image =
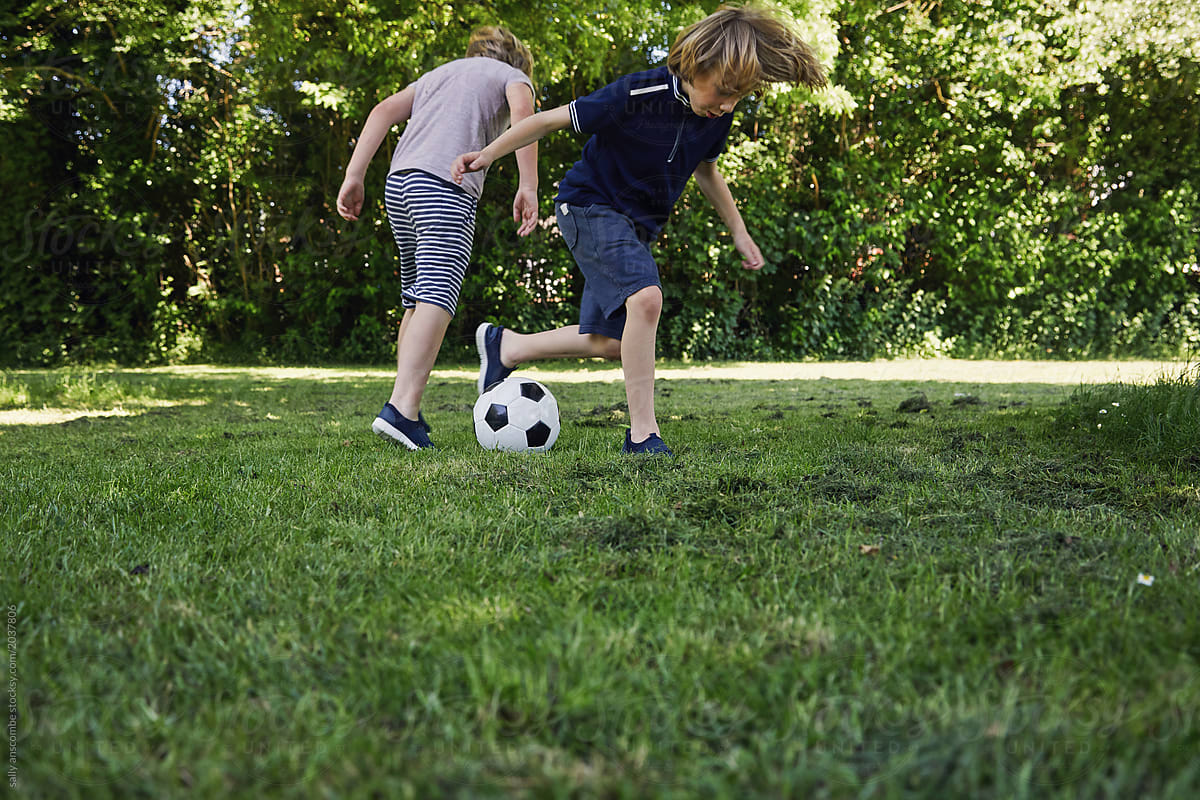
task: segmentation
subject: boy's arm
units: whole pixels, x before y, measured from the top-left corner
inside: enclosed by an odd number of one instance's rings
[[[564,129],[571,125],[570,110],[569,104],[551,110],[537,113],[514,125],[482,150],[463,154],[457,157],[451,169],[452,178],[460,184],[463,173],[478,171],[488,167],[498,158],[535,142],[551,132]]]
[[[344,177],[337,201],[337,211],[346,220],[357,220],[362,208],[364,196],[363,182],[368,165],[392,126],[408,120],[411,115],[415,91],[411,85],[403,90],[386,98],[375,106],[370,113],[358,138]]]
[[[703,194],[717,211],[723,221],[732,234],[735,247],[743,257],[743,268],[750,270],[758,270],[764,265],[764,259],[758,247],[749,234],[738,210],[730,189],[716,166],[716,162],[702,162],[693,174]]]
[[[538,144],[534,142],[517,150],[516,157],[519,173],[519,185],[513,203],[513,218],[518,227],[518,235],[525,236],[533,231],[538,220],[538,203],[537,199],[538,181],[537,162]],[[508,85],[506,92],[511,121],[515,125],[534,115],[534,102],[531,88],[522,81]]]

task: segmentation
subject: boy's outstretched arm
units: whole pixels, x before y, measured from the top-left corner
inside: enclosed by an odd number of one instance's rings
[[[392,126],[408,120],[411,115],[415,89],[410,86],[378,103],[371,111],[358,138],[337,199],[337,211],[346,220],[357,220],[362,208],[364,197],[363,183],[367,167],[385,137]]]
[[[461,183],[462,175],[467,172],[479,171],[488,167],[498,158],[535,142],[554,131],[565,129],[571,125],[569,104],[551,110],[537,113],[514,125],[482,150],[463,154],[457,157],[452,165],[451,174],[455,182]]]
[[[516,157],[519,173],[519,184],[513,203],[513,220],[518,226],[518,236],[526,236],[535,229],[538,218],[538,205],[537,194],[539,182],[537,168],[538,145],[534,142],[516,151]],[[534,114],[534,103],[532,91],[529,86],[523,83],[512,83],[505,90],[512,124],[518,124]]]
[[[750,270],[758,270],[763,266],[764,260],[760,250],[749,234],[729,188],[714,162],[701,162],[693,174],[703,194],[717,211],[723,221],[732,234],[735,247],[743,257],[743,268]]]

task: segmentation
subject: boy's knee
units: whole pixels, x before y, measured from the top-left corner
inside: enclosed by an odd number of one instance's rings
[[[662,290],[657,286],[649,286],[638,291],[626,300],[626,313],[632,315],[636,315],[648,320],[656,320],[661,312],[663,301]]]
[[[615,339],[597,334],[590,335],[593,353],[597,356],[609,360],[620,360],[621,356],[621,340]]]

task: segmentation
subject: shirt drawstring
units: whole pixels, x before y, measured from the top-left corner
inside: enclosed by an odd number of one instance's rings
[[[681,120],[672,150],[667,160],[667,163],[672,163],[677,153],[686,121],[686,120]]]

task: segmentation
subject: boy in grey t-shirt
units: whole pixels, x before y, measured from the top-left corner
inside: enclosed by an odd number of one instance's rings
[[[393,154],[384,193],[388,216],[400,253],[403,314],[397,341],[397,374],[391,396],[371,426],[376,433],[413,449],[432,447],[420,409],[421,398],[456,304],[470,256],[477,204],[485,180],[483,171],[458,185],[451,179],[450,168],[457,154],[480,149],[509,126],[533,114],[532,60],[528,48],[505,28],[485,27],[472,32],[464,58],[440,66],[374,107],[359,136],[337,199],[338,213],[347,220],[357,220],[363,207],[365,169],[392,125],[408,122]],[[515,152],[521,180],[513,204],[513,217],[521,237],[530,234],[538,221],[536,143]]]

